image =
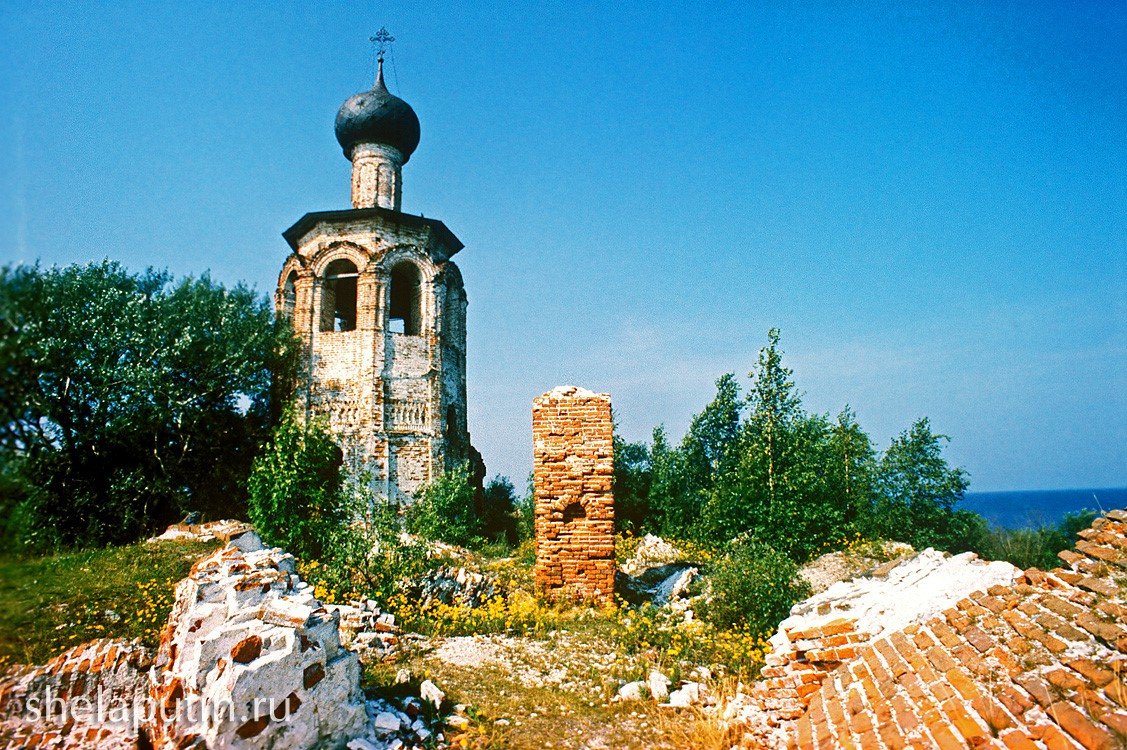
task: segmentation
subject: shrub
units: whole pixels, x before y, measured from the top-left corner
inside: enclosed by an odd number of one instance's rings
[[[487,539],[512,546],[517,544],[518,538],[517,519],[514,514],[517,503],[515,489],[511,481],[506,476],[496,475],[484,487],[483,532]]]
[[[464,546],[473,546],[481,543],[485,530],[482,518],[475,505],[474,491],[471,482],[471,474],[467,463],[463,463],[441,475],[423,489],[415,503],[408,507],[405,514],[407,530],[424,538]]]
[[[522,543],[533,541],[535,534],[535,504],[533,475],[530,471],[527,482],[527,490],[523,497],[515,501],[516,529],[518,540]]]
[[[314,421],[301,423],[289,412],[275,431],[272,441],[255,461],[248,483],[250,519],[266,543],[282,547],[299,558],[316,559],[322,555],[327,540],[349,520],[349,502],[343,491],[343,480],[341,471],[342,453],[332,436],[321,423]]]
[[[1090,510],[1067,514],[1055,527],[1046,525],[1019,529],[993,528],[986,532],[980,544],[975,548],[979,555],[989,560],[1005,560],[1022,569],[1035,567],[1047,570],[1061,565],[1057,553],[1073,546],[1077,539],[1077,532],[1089,527],[1096,514]]]
[[[769,635],[787,615],[794,604],[809,595],[809,587],[798,575],[798,566],[787,557],[765,544],[752,540],[739,540],[734,542],[728,554],[714,563],[710,578],[711,596],[701,615],[719,627],[741,627],[754,636]]]
[[[15,557],[22,557],[48,553],[60,546],[58,535],[53,527],[40,522],[44,515],[40,505],[43,501],[42,493],[29,484],[17,460],[0,465],[0,551]]]
[[[385,499],[373,495],[366,477],[350,483],[346,490],[346,503],[351,521],[339,525],[327,534],[321,558],[302,565],[302,573],[316,588],[318,597],[331,603],[342,603],[359,598],[373,598],[385,606],[397,591],[400,581],[422,573],[426,566],[426,545],[407,541],[402,538],[400,521],[396,508]]]

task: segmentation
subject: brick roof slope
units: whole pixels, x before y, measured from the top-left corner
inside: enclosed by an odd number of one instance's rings
[[[873,640],[824,680],[791,735],[792,748],[994,748],[1016,750],[1079,748],[1090,750],[1127,747],[1127,626],[1124,621],[1127,610],[1127,511],[1111,511],[1082,533],[1075,550],[1059,554],[1066,566],[1047,573],[1031,568],[1012,586],[993,586],[986,592],[975,592],[938,616]]]

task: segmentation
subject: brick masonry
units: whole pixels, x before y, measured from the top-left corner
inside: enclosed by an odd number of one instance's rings
[[[613,427],[610,396],[570,386],[561,386],[533,400],[532,416],[536,562],[534,576],[538,590],[546,596],[586,600],[604,604],[613,602],[615,570],[613,478],[614,474]]]
[[[142,716],[135,716],[133,712],[143,710],[150,686],[148,671],[153,662],[153,654],[138,643],[119,640],[99,639],[76,646],[53,658],[45,665],[17,668],[0,678],[0,749],[27,748],[129,750],[144,746],[140,727]]]
[[[1075,550],[1059,554],[1065,565],[1050,572],[1027,569],[1013,585],[995,585],[971,594],[939,614],[873,639],[856,631],[854,621],[842,617],[807,630],[788,632],[794,652],[774,655],[755,691],[769,725],[788,728],[791,748],[929,748],[1064,749],[1109,750],[1127,745],[1127,542],[1127,512],[1113,510],[1082,533]]]
[[[461,247],[457,240],[425,223],[388,211],[372,209],[333,212],[290,239],[295,249],[283,265],[275,298],[277,312],[289,318],[305,347],[304,371],[297,400],[300,415],[324,418],[340,442],[351,468],[369,472],[377,489],[394,501],[406,501],[438,474],[465,460],[479,461],[470,444],[466,415],[466,298],[461,273],[449,257]],[[332,320],[332,287],[327,273],[334,261],[346,261],[355,267],[355,317],[353,330],[339,330]],[[392,299],[395,273],[407,268],[418,283],[412,296],[416,331],[395,330]]]

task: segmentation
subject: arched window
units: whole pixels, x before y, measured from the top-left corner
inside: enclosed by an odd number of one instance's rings
[[[283,285],[282,296],[282,315],[288,319],[292,319],[296,304],[296,291],[295,284],[297,276],[296,271],[291,271],[287,276]]]
[[[582,504],[578,502],[572,502],[563,510],[563,520],[564,524],[573,524],[581,520],[586,520],[586,513]]]
[[[331,262],[326,268],[321,289],[321,319],[320,330],[325,331],[350,331],[356,329],[357,295],[357,285],[358,273],[355,264],[346,259],[338,259]]]
[[[391,272],[390,304],[388,316],[388,327],[392,332],[415,336],[419,335],[421,331],[422,294],[420,273],[416,265],[410,262],[402,262],[395,266]]]

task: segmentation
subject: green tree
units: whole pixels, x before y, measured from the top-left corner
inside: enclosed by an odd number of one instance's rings
[[[766,489],[768,506],[774,505],[784,484],[784,476],[794,457],[796,425],[804,416],[801,400],[793,380],[793,371],[783,365],[779,330],[772,328],[768,333],[768,345],[760,350],[756,369],[750,374],[752,385],[748,400],[749,415],[747,425],[750,440],[747,448],[759,455]]]
[[[483,532],[487,539],[504,542],[514,546],[517,542],[517,521],[514,515],[517,501],[515,487],[507,477],[497,474],[485,485],[483,493],[484,505]]]
[[[614,437],[614,479],[613,488],[615,504],[615,518],[617,527],[621,530],[628,530],[638,534],[651,530],[649,523],[652,518],[650,503],[650,492],[652,481],[652,473],[650,449],[644,442],[627,443],[618,433],[616,423]]]
[[[28,491],[20,503],[0,502],[66,545],[126,542],[175,519],[191,508],[212,516],[245,515],[246,479],[256,451],[270,434],[271,385],[285,364],[293,362],[297,344],[287,326],[275,325],[269,303],[244,286],[227,288],[204,277],[176,282],[165,272],[129,273],[115,262],[45,269],[35,266],[0,267],[0,457],[5,473]]]
[[[736,449],[740,434],[741,402],[739,387],[734,375],[729,373],[716,380],[716,397],[691,421],[689,429],[678,448],[669,449],[663,428],[655,429],[651,461],[652,478],[651,505],[660,517],[662,533],[676,537],[688,537],[700,535],[699,519],[717,481],[731,471],[738,460]]]
[[[784,365],[778,329],[771,329],[768,334],[768,344],[760,350],[756,366],[750,374],[751,384],[746,405],[747,412],[734,445],[734,458],[720,474],[704,508],[700,532],[704,539],[719,542],[750,532],[754,537],[795,558],[802,558],[819,540],[820,529],[832,528],[834,519],[826,514],[823,470],[827,427],[824,418],[809,416],[804,412],[791,370]]]
[[[955,508],[964,497],[968,484],[967,474],[960,468],[951,468],[942,455],[942,444],[948,440],[947,436],[933,433],[927,418],[921,418],[892,441],[880,460],[876,478],[876,498],[870,521],[873,535],[907,542],[918,548],[932,546],[954,552],[961,552],[973,546],[983,526],[976,514]]]
[[[407,530],[424,538],[464,546],[476,546],[482,542],[485,531],[483,520],[476,509],[471,472],[467,461],[444,473],[423,488],[415,502],[408,507],[405,514]]]
[[[847,405],[838,415],[830,427],[828,447],[829,457],[827,472],[832,491],[838,498],[844,517],[851,527],[856,524],[872,505],[876,468],[876,454],[870,439],[857,422],[855,414]]]
[[[326,539],[351,520],[347,498],[344,493],[345,477],[342,471],[342,452],[330,432],[319,421],[301,421],[289,412],[275,431],[272,441],[256,459],[249,480],[249,515],[258,532],[267,543],[281,547],[302,559],[317,559],[322,556]]]

